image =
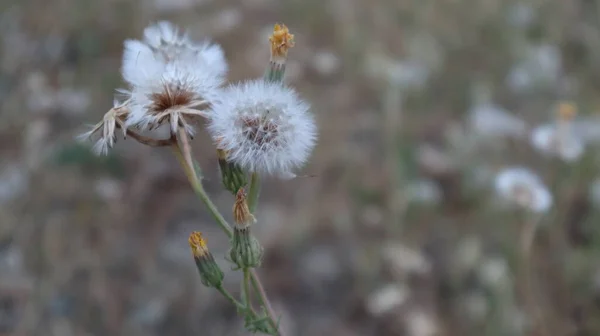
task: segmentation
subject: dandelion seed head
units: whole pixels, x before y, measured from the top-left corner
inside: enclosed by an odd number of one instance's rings
[[[131,112],[126,124],[143,129],[156,127],[164,123],[170,123],[172,132],[182,125],[190,135],[195,131],[190,122],[197,116],[204,116],[203,110],[218,97],[218,91],[223,82],[227,67],[222,49],[218,46],[207,42],[197,43],[191,41],[187,34],[181,33],[177,27],[165,20],[145,28],[143,41],[131,40],[126,42],[123,63],[123,78],[133,86],[129,92],[131,99]]]
[[[182,34],[176,26],[166,21],[162,21],[148,27],[144,31],[144,37],[143,41],[135,40],[127,40],[125,44],[122,71],[124,79],[132,85],[143,85],[150,81],[159,81],[166,73],[173,72],[173,68],[177,68],[179,72],[184,71],[195,77],[199,77],[201,73],[209,74],[216,77],[223,81],[228,68],[224,53],[221,47],[208,41],[195,42],[190,39],[187,34]]]
[[[209,130],[213,138],[220,148],[228,153],[228,160],[236,163],[247,170],[273,174],[283,175],[305,163],[315,144],[316,136],[316,126],[307,104],[301,100],[293,90],[284,86],[280,83],[268,82],[261,80],[256,80],[229,87],[222,93],[227,99],[219,99],[212,107],[209,122]]]
[[[500,196],[509,201],[522,207],[534,212],[541,213],[548,211],[552,204],[552,196],[549,191],[537,175],[527,169],[519,167],[505,169],[496,176],[495,186],[497,191]]]

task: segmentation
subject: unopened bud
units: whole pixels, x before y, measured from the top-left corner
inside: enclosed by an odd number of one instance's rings
[[[230,259],[240,268],[250,268],[259,266],[263,255],[263,250],[256,238],[252,236],[250,229],[250,225],[255,222],[255,218],[250,211],[247,203],[245,190],[241,187],[236,194],[236,200],[233,207],[233,214],[235,225],[234,231],[231,244],[230,255]]]
[[[217,152],[220,170],[221,172],[222,182],[225,188],[233,194],[235,194],[239,189],[244,187],[247,183],[247,178],[246,174],[240,166],[227,160],[227,155],[226,151],[217,148]]]
[[[240,268],[251,268],[258,267],[262,261],[263,249],[257,239],[251,234],[250,227],[241,228],[236,225],[231,242],[231,248],[229,252],[230,260]]]
[[[189,237],[188,241],[198,270],[203,284],[209,287],[217,287],[221,286],[224,276],[224,275],[220,268],[214,259],[213,255],[209,251],[207,247],[206,242],[203,238],[201,232],[193,232]]]

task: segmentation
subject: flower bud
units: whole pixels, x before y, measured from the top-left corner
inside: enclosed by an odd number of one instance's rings
[[[244,189],[240,188],[236,195],[236,200],[233,207],[233,216],[236,224],[231,242],[231,248],[229,254],[230,260],[240,268],[251,268],[259,266],[261,262],[263,253],[263,249],[257,239],[251,234],[250,225],[256,220],[250,212],[246,199],[246,194]]]
[[[233,235],[231,242],[231,248],[229,252],[230,260],[240,268],[251,268],[258,267],[262,261],[263,249],[259,242],[250,232],[250,227],[240,228],[236,226]]]
[[[282,81],[285,70],[285,65],[289,48],[294,47],[294,35],[289,33],[288,28],[283,24],[275,24],[273,32],[269,39],[271,46],[271,56],[269,66],[265,74],[265,80],[278,82]]]
[[[203,284],[209,287],[217,287],[221,286],[224,276],[224,274],[214,259],[213,255],[209,251],[207,247],[206,242],[203,238],[201,232],[193,232],[189,237],[188,241],[198,270]]]
[[[222,182],[225,188],[233,194],[235,194],[239,189],[244,187],[247,183],[247,179],[246,174],[240,166],[235,163],[227,161],[227,155],[226,151],[217,148],[217,152],[220,169],[221,172]]]

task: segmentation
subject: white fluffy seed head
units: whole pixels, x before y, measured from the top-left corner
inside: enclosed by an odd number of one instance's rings
[[[218,147],[228,153],[228,160],[236,163],[246,170],[270,174],[286,175],[306,162],[315,144],[316,138],[316,127],[314,119],[309,111],[309,105],[301,100],[293,90],[279,83],[254,80],[231,86],[224,90],[223,97],[213,104],[209,119],[209,131]]]
[[[547,212],[552,204],[552,195],[538,176],[529,170],[521,167],[514,167],[503,170],[497,175],[495,183],[496,190],[500,196],[509,201],[531,211],[539,213]]]
[[[131,111],[126,124],[144,128],[159,124],[168,118],[159,118],[166,112],[189,114],[200,102],[211,103],[217,98],[219,88],[224,81],[227,68],[227,64],[221,47],[207,42],[195,43],[185,34],[180,33],[177,27],[170,23],[164,21],[147,27],[144,31],[144,41],[134,40],[126,40],[123,60],[122,73],[125,80],[131,85],[130,96],[131,101],[130,105]],[[174,116],[169,117],[171,121],[176,120]]]
[[[187,35],[180,33],[178,28],[169,22],[162,21],[148,27],[144,31],[144,41],[134,40],[125,40],[122,70],[124,79],[132,85],[141,85],[150,80],[156,80],[163,72],[168,64],[178,64],[181,68],[190,67],[189,71],[198,72],[207,72],[224,80],[228,68],[222,48],[218,45],[206,41],[198,43],[191,41]]]

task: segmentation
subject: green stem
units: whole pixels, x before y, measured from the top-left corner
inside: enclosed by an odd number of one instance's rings
[[[259,175],[257,172],[253,172],[251,176],[250,186],[249,189],[248,198],[247,198],[250,211],[250,212],[254,214],[258,203],[258,200],[260,192],[260,184],[261,184]]]
[[[188,141],[186,132],[180,132],[181,147],[177,142],[173,142],[172,147],[174,154],[183,168],[186,175],[193,189],[201,200],[207,207],[209,211],[217,223],[228,237],[231,238],[233,234],[231,227],[220,213],[205,191],[199,178],[198,177],[194,168],[194,162],[191,156],[191,148]],[[276,316],[271,306],[265,291],[255,270],[251,269],[249,273],[250,280],[255,290],[258,294],[260,303],[266,310],[269,318],[269,322],[274,329],[280,336],[284,336],[277,327]],[[252,177],[250,190],[254,195],[254,207],[256,207],[258,196],[260,183],[258,174],[254,173]]]
[[[249,268],[244,268],[243,271],[242,291],[243,295],[244,305],[254,314],[255,314],[252,306],[251,299],[251,294],[249,285],[250,281],[250,273],[248,269]]]
[[[183,155],[179,146],[175,144],[172,148],[178,160],[183,168],[188,179],[194,191],[201,200],[206,206],[213,217],[217,223],[230,239],[232,235],[232,230],[230,226],[218,210],[205,191],[201,183],[192,167],[186,161]]]
[[[216,289],[226,298],[235,305],[238,310],[242,311],[244,310],[246,306],[233,297],[223,286],[216,287]]]
[[[253,269],[249,272],[251,272],[251,279],[253,287],[258,296],[260,304],[264,307],[266,311],[269,316],[269,322],[272,328],[277,331],[279,335],[283,336],[278,327],[277,319],[276,321],[275,317],[276,315],[268,299],[266,292],[263,287],[255,270]]]

